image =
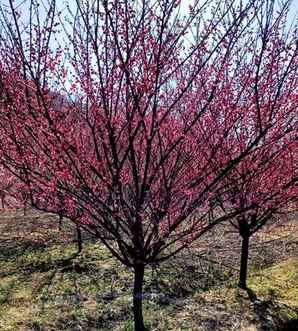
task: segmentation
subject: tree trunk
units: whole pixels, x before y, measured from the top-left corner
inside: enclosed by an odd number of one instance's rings
[[[76,225],[77,237],[77,245],[78,249],[77,254],[80,254],[82,250],[82,237],[81,230],[79,226],[80,225]]]
[[[249,250],[249,235],[245,234],[247,235],[242,236],[241,258],[240,269],[240,273],[239,282],[238,286],[242,289],[247,289],[246,281],[247,277],[248,256]]]
[[[1,197],[2,209],[4,210],[5,209],[5,205],[4,200],[5,199],[2,195]]]
[[[145,268],[143,264],[139,264],[134,267],[134,280],[133,299],[133,303],[134,321],[135,331],[144,331],[145,329],[143,318],[142,306],[143,292],[142,294],[143,286],[144,272]]]
[[[60,213],[59,216],[59,231],[63,230],[62,229],[62,225],[63,217]]]

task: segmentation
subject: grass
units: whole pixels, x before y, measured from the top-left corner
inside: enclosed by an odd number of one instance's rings
[[[12,254],[3,247],[0,256],[0,331],[21,330],[49,331],[72,330],[133,330],[131,289],[133,282],[131,271],[114,260],[107,250],[96,242],[86,243],[80,256],[76,256],[76,245],[72,244],[55,243],[48,246],[34,246],[22,251],[15,249]],[[189,255],[186,251],[187,256],[181,256],[153,269],[146,268],[144,292],[148,295],[144,301],[144,316],[149,330],[244,330],[249,331],[266,329],[277,330],[298,320],[298,278],[297,274],[298,258],[292,258],[264,269],[254,270],[249,279],[249,286],[260,301],[253,302],[245,292],[239,291],[235,288],[235,273],[216,264],[204,263],[196,258],[189,260]]]
[[[290,306],[298,308],[298,259],[293,258],[269,268],[262,270],[252,277],[250,278],[249,283],[250,287],[256,292],[265,300],[278,300]]]

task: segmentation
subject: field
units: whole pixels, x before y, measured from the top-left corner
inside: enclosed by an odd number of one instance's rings
[[[132,274],[129,269],[122,266],[113,258],[105,248],[92,238],[85,238],[82,253],[78,255],[72,227],[65,222],[60,232],[58,228],[58,220],[52,215],[29,211],[25,215],[21,212],[1,212],[0,235],[0,331],[19,330],[133,330],[131,307]],[[215,231],[199,241],[195,247],[189,249],[162,265],[147,267],[145,288],[144,313],[147,327],[151,330],[282,330],[298,330],[298,245],[297,230],[289,219],[284,226],[267,233],[263,232],[252,240],[249,274],[249,293],[237,289],[237,272],[239,256],[239,240],[234,232],[218,227]]]

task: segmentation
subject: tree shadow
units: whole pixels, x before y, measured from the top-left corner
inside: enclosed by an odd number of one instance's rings
[[[27,263],[24,265],[18,267],[11,270],[4,271],[0,271],[0,277],[4,277],[11,276],[15,274],[31,274],[36,272],[40,272],[44,273],[53,270],[57,269],[61,272],[74,272],[81,273],[87,271],[86,268],[81,267],[73,263],[80,254],[79,252],[74,252],[69,256],[62,258],[58,258],[54,260],[41,260],[37,262],[31,263]],[[24,251],[12,256],[15,258],[22,256],[25,251]],[[32,251],[36,251],[34,248]]]
[[[253,305],[253,311],[258,320],[260,324],[259,331],[269,331],[273,330],[278,331],[294,331],[298,330],[298,319],[287,319],[293,315],[298,315],[298,309],[279,302],[277,298],[273,291],[268,300],[260,300],[255,293],[251,288],[247,288],[246,291],[250,300]],[[284,313],[286,310],[287,314]]]
[[[4,240],[0,242],[0,261],[5,261],[13,259],[11,258],[16,258],[23,255],[24,253],[25,252],[32,247],[31,243],[27,243],[25,242],[18,245],[16,245],[15,241],[12,245],[9,240]],[[37,248],[40,249],[40,247]]]
[[[255,302],[259,300],[256,294],[251,288],[247,288],[246,291],[251,302]]]
[[[277,331],[297,331],[298,329],[298,319],[294,319],[292,320],[291,320],[287,322],[286,322],[277,329]]]

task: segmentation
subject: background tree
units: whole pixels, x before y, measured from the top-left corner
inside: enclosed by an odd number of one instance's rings
[[[216,1],[194,2],[185,15],[181,14],[181,2],[172,0],[131,2],[127,1],[77,1],[74,9],[69,8],[69,26],[53,0],[49,2],[44,19],[36,1],[26,1],[29,11],[29,22],[25,21],[21,5],[11,1],[1,7],[2,21],[0,73],[0,161],[19,180],[18,189],[28,193],[30,204],[36,208],[61,214],[61,195],[64,201],[63,216],[73,219],[83,228],[95,235],[119,261],[133,269],[134,275],[133,301],[135,330],[144,330],[142,311],[142,290],[145,265],[163,261],[176,254],[219,222],[235,217],[239,210],[224,213],[210,202],[225,185],[224,178],[237,166],[274,135],[287,135],[287,128],[281,119],[297,111],[296,106],[285,107],[285,90],[291,85],[293,93],[297,88],[294,79],[297,59],[295,30],[288,40],[273,19],[286,20],[288,2],[278,10],[276,1]],[[266,94],[258,88],[261,71],[265,73],[267,58],[272,59],[274,52],[272,46],[259,58],[255,51],[263,41],[262,29],[268,30],[268,40],[285,50],[280,54],[285,60],[271,68],[274,79],[267,79]],[[223,146],[229,146],[238,126],[245,128],[246,138],[241,148],[234,148],[228,158],[223,156]],[[61,102],[57,110],[57,91],[60,95],[64,92],[68,102]],[[65,47],[59,46],[63,37],[67,38]],[[274,100],[268,101],[267,90]],[[247,203],[247,211],[255,205]],[[64,29],[64,34],[59,34],[59,29]]]
[[[271,144],[261,149],[240,165],[234,169],[225,179],[227,181],[226,192],[222,196],[221,203],[223,210],[231,212],[231,210],[239,210],[239,215],[234,219],[229,222],[237,229],[242,239],[239,281],[239,288],[246,289],[247,270],[249,251],[249,241],[251,237],[273,219],[273,216],[289,213],[298,200],[297,154],[297,142],[292,142],[277,148]],[[248,205],[253,206],[249,211],[245,210]]]
[[[286,5],[277,15],[271,15],[274,10],[274,4],[272,3],[268,14],[264,16],[262,11],[256,12],[259,41],[251,40],[250,51],[249,55],[239,52],[239,56],[243,56],[244,60],[236,62],[235,73],[228,76],[231,84],[236,84],[246,91],[241,94],[241,99],[238,104],[241,121],[234,122],[227,138],[222,144],[222,158],[232,159],[236,153],[245,149],[251,140],[251,133],[259,130],[267,130],[263,123],[270,123],[271,128],[266,137],[258,142],[258,146],[229,173],[222,182],[222,191],[218,188],[218,196],[214,199],[226,212],[237,211],[241,212],[231,224],[238,229],[242,242],[239,286],[246,289],[247,264],[249,248],[249,238],[271,220],[273,215],[282,211],[286,212],[297,199],[297,148],[298,114],[296,108],[297,92],[297,66],[296,62],[297,50],[297,37],[288,34],[288,24],[283,15],[283,10],[287,10]],[[227,99],[225,107],[233,107],[233,101]],[[276,106],[280,109],[279,115],[275,116]],[[222,161],[214,160],[215,166]],[[291,44],[294,50],[290,56]],[[254,206],[248,211],[247,206]],[[226,99],[223,94],[222,100]]]

